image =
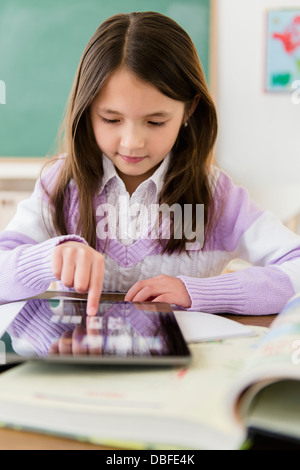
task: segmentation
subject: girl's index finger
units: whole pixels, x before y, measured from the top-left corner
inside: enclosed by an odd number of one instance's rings
[[[141,287],[140,282],[136,282],[127,292],[124,299],[126,301],[132,301],[135,296],[141,289]]]
[[[88,316],[95,316],[97,313],[100,299],[100,295],[98,302],[93,297],[92,298],[90,293],[89,291],[87,305],[87,310],[86,312]]]
[[[95,316],[98,310],[100,299],[102,291],[103,277],[103,263],[95,262],[91,269],[90,281],[90,285],[88,290],[87,305],[87,315],[91,316]]]
[[[125,297],[125,301],[145,301],[150,298],[151,298],[154,293],[158,291],[159,291],[159,283],[158,278],[151,278],[149,279],[144,280],[140,281],[137,281],[128,291]]]
[[[99,282],[95,285],[91,286],[88,292],[87,303],[87,315],[91,316],[95,316],[97,313],[99,305],[102,289],[102,283],[99,283]]]

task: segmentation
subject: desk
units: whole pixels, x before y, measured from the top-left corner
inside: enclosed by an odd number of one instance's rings
[[[0,429],[0,450],[103,450],[108,448],[101,446],[80,442],[73,440],[52,436],[42,435],[35,433],[5,429]],[[275,317],[277,315],[252,316],[228,315],[223,316],[248,325],[269,326]],[[121,294],[103,294],[101,298],[103,300],[123,300],[124,296]],[[50,291],[45,293],[45,297],[53,296],[53,292]],[[66,292],[58,293],[67,297],[71,295]],[[72,294],[72,297],[83,298],[78,294]]]

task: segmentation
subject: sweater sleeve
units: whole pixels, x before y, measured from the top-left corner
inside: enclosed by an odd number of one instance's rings
[[[221,250],[231,254],[231,259],[240,258],[250,263],[250,267],[242,270],[206,278],[195,278],[187,276],[179,276],[186,286],[192,301],[191,309],[205,311],[211,313],[229,313],[257,315],[278,313],[289,299],[296,293],[300,292],[300,237],[289,230],[271,213],[262,211],[249,199],[248,192],[243,188],[234,185],[227,175],[221,173],[216,188],[215,197],[224,201],[213,237],[213,242],[209,243],[209,250]]]
[[[15,215],[4,231],[0,233],[0,303],[13,301],[40,294],[49,288],[50,283],[56,280],[53,274],[51,263],[52,253],[55,246],[66,241],[73,240],[86,243],[81,237],[72,234],[64,236],[56,236],[48,209],[46,204],[42,204],[43,194],[41,180],[39,180],[36,185],[33,193],[30,198],[21,202],[18,207]]]
[[[85,242],[81,237],[74,235],[61,236],[49,239],[39,243],[15,232],[8,232],[6,231],[0,234],[0,303],[4,303],[18,300],[43,293],[49,286],[56,279],[53,274],[51,264],[52,253],[55,246],[67,241],[71,241]],[[2,249],[7,243],[11,244],[14,241],[15,247],[11,249]]]

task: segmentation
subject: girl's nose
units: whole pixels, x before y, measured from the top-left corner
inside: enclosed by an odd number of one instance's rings
[[[124,128],[121,136],[120,145],[124,148],[128,150],[132,151],[143,148],[144,146],[144,137],[142,129],[141,129],[137,126],[126,126]]]

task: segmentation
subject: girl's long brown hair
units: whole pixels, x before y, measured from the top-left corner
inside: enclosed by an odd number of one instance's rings
[[[172,157],[163,188],[159,197],[159,203],[171,206],[175,203],[180,204],[184,209],[184,204],[205,204],[205,231],[206,237],[211,233],[214,209],[210,177],[210,171],[212,160],[212,152],[217,133],[217,120],[215,106],[210,96],[203,71],[195,48],[188,34],[173,20],[156,12],[134,12],[129,14],[121,14],[113,16],[100,25],[87,45],[80,62],[69,101],[64,123],[64,147],[59,150],[66,153],[61,170],[49,195],[50,205],[53,210],[53,221],[58,234],[68,234],[64,207],[70,182],[72,178],[78,187],[79,207],[78,231],[92,247],[96,248],[96,221],[94,212],[93,201],[103,174],[102,163],[102,154],[95,140],[90,119],[90,106],[113,72],[121,66],[125,66],[140,78],[156,86],[159,91],[171,98],[186,103],[187,111],[196,97],[200,98],[198,104],[189,119],[187,127],[182,127],[172,150]],[[187,240],[183,233],[182,239],[172,237],[162,246],[165,252],[183,251]],[[192,227],[196,228],[196,217],[194,213]]]

